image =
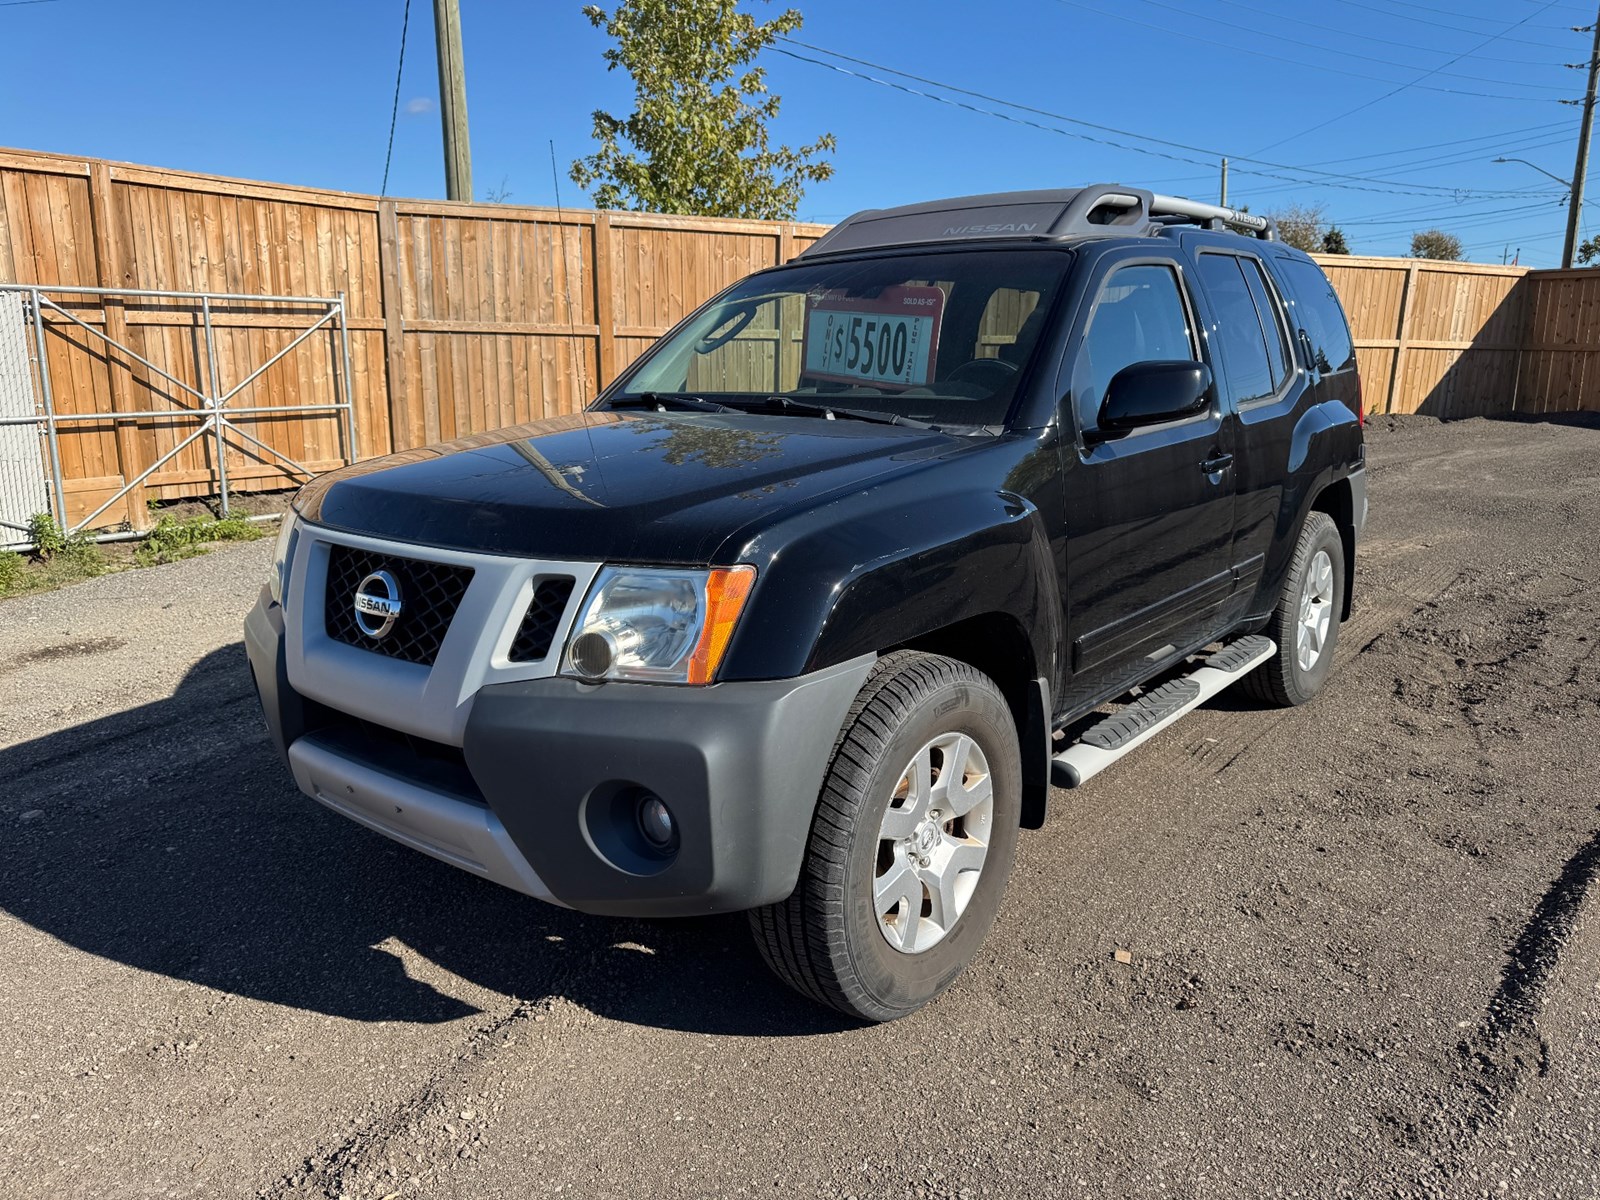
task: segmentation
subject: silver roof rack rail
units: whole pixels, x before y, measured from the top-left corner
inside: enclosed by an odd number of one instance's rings
[[[1149,211],[1152,219],[1158,220],[1164,217],[1181,218],[1186,222],[1197,222],[1212,228],[1221,228],[1250,233],[1259,238],[1276,240],[1276,225],[1268,218],[1216,205],[1212,205],[1177,197],[1153,194]]]

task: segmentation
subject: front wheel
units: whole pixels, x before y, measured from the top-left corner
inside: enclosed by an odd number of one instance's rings
[[[880,658],[849,711],[824,782],[796,890],[787,900],[751,912],[752,930],[765,960],[778,976],[797,991],[855,1018],[884,1022],[913,1013],[943,992],[969,963],[993,923],[1013,861],[1020,823],[1020,750],[1012,713],[995,684],[975,668],[956,660],[903,650]]]
[[[1303,705],[1321,691],[1331,667],[1340,625],[1346,567],[1342,537],[1335,522],[1325,513],[1314,511],[1305,520],[1278,602],[1265,633],[1277,643],[1277,653],[1245,678],[1245,687],[1257,700],[1281,706]]]

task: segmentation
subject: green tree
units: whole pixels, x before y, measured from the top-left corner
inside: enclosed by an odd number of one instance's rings
[[[1325,209],[1322,205],[1293,205],[1271,211],[1265,214],[1276,223],[1279,238],[1288,245],[1310,253],[1322,252],[1326,222]]]
[[[1350,255],[1351,251],[1343,231],[1336,226],[1331,226],[1322,236],[1321,252],[1330,255]]]
[[[1589,265],[1600,257],[1600,234],[1582,241],[1577,248],[1576,257],[1576,262],[1582,265]]]
[[[1435,228],[1414,233],[1411,246],[1410,256],[1416,258],[1449,261],[1461,261],[1463,257],[1462,243],[1458,237]]]
[[[622,67],[634,78],[635,110],[623,119],[601,110],[593,113],[593,135],[600,146],[596,153],[572,163],[571,178],[590,192],[597,207],[711,216],[792,220],[807,184],[828,179],[834,168],[822,155],[837,148],[831,133],[800,149],[770,145],[768,125],[779,114],[780,98],[767,92],[763,68],[748,65],[775,39],[802,27],[801,13],[791,9],[764,25],[738,7],[738,0],[622,0],[610,14],[591,4],[582,12],[616,41],[604,54],[608,70]]]

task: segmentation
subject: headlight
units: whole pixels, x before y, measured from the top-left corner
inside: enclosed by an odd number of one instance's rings
[[[605,567],[597,576],[572,631],[563,655],[563,672],[583,678],[697,684],[712,682],[757,574],[753,566],[699,570]]]
[[[286,590],[288,569],[291,557],[296,525],[295,511],[291,506],[282,517],[275,545],[267,583],[272,600],[281,604]]]

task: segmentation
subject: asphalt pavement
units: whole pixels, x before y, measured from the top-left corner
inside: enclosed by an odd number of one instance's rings
[[[460,1198],[916,1197],[1595,1196],[1600,1190],[1600,701],[1599,425],[1380,418],[1370,431],[1372,519],[1331,684],[1305,709],[1263,710],[1228,692],[1075,793],[1055,792],[1047,828],[1025,835],[994,936],[953,990],[919,1015],[885,1027],[855,1026],[785,991],[762,968],[740,917],[657,923],[580,917],[498,888],[387,842],[299,796],[264,735],[240,645],[240,624],[263,579],[270,543],[228,547],[191,561],[101,578],[58,592],[0,602],[0,1186],[11,1196]]]

